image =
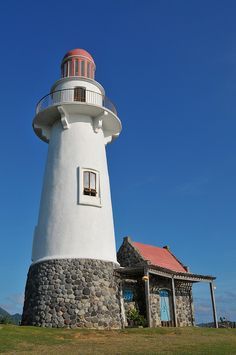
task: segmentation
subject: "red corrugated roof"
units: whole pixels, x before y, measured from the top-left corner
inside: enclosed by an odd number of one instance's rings
[[[181,265],[181,264],[167,249],[153,246],[144,244],[137,242],[132,242],[132,245],[136,247],[142,256],[145,260],[149,260],[153,265],[159,266],[173,271],[182,272],[186,272],[185,268]]]

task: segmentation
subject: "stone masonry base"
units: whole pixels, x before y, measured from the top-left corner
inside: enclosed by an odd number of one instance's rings
[[[121,319],[119,281],[114,274],[114,269],[118,266],[111,262],[88,259],[58,259],[54,260],[48,260],[31,265],[28,274],[25,293],[25,299],[22,320],[22,325],[30,325],[46,327],[81,327],[102,329],[121,328]]]

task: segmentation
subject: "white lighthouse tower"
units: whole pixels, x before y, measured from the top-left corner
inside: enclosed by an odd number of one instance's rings
[[[43,97],[37,105],[33,126],[35,132],[39,138],[48,143],[48,154],[42,192],[38,222],[35,228],[32,255],[32,263],[27,280],[23,318],[23,324],[54,326],[75,325],[79,326],[104,327],[112,323],[114,327],[119,327],[119,317],[114,321],[113,313],[118,311],[119,304],[113,271],[117,264],[110,188],[105,146],[117,137],[121,130],[121,124],[114,106],[105,95],[104,88],[94,79],[96,66],[91,55],[83,49],[73,49],[64,56],[61,66],[61,79],[55,82],[49,94]],[[110,309],[105,318],[99,307],[98,302],[104,306],[110,303]]]
[[[63,59],[61,67],[62,78],[52,86],[51,93],[43,98],[37,106],[37,113],[33,123],[34,130],[41,139],[49,142],[48,156],[44,180],[38,223],[35,229],[32,258],[33,262],[54,258],[89,258],[116,262],[116,255],[110,189],[105,147],[109,143],[121,132],[121,124],[116,112],[115,108],[105,96],[105,92],[102,86],[94,80],[95,64],[90,54],[83,49],[75,49],[67,53]]]

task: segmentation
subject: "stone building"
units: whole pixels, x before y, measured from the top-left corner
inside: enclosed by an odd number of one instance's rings
[[[118,251],[117,258],[122,268],[117,270],[121,277],[122,281],[122,299],[124,310],[124,324],[128,325],[129,321],[127,316],[132,309],[137,309],[142,316],[146,319],[148,327],[171,326],[192,326],[195,324],[194,319],[194,311],[192,291],[192,284],[198,282],[208,282],[210,286],[211,295],[215,325],[217,327],[217,322],[215,306],[213,281],[216,277],[201,275],[190,273],[188,268],[182,264],[170,250],[167,246],[161,248],[132,241],[130,237],[125,237],[123,243]]]

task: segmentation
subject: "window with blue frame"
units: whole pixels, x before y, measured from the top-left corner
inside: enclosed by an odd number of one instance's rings
[[[124,289],[123,293],[124,301],[128,302],[132,302],[134,298],[133,290],[129,289]]]

